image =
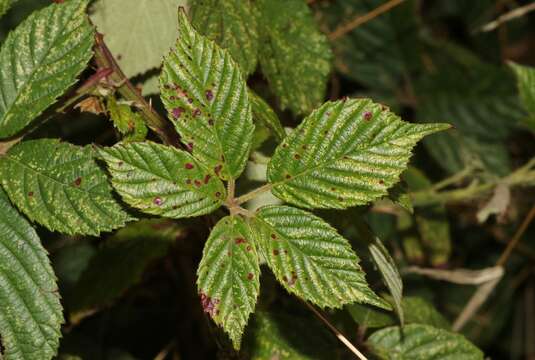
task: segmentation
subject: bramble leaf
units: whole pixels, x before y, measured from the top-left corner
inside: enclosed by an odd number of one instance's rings
[[[148,130],[143,118],[139,113],[135,112],[131,109],[130,105],[118,102],[113,96],[107,99],[106,107],[115,127],[123,136],[123,141],[135,142],[136,141],[142,141],[147,137]]]
[[[249,226],[241,217],[229,216],[220,220],[213,229],[205,245],[202,258],[197,272],[198,276],[197,284],[203,310],[209,314],[218,325],[222,326],[229,335],[233,343],[235,349],[239,349],[244,328],[250,315],[254,310],[260,286],[260,271],[255,244]]]
[[[182,218],[203,215],[211,212],[219,207],[226,196],[226,192],[222,182],[210,171],[192,157],[189,153],[172,147],[150,142],[140,143],[121,143],[109,148],[101,148],[100,153],[106,162],[112,177],[112,183],[114,187],[126,203],[147,213],[172,218]]]
[[[253,118],[257,121],[266,126],[274,135],[278,142],[282,141],[286,137],[286,133],[277,115],[271,107],[258,95],[251,90],[249,92],[249,98],[251,103]]]
[[[369,287],[365,279],[365,274],[359,265],[359,258],[352,250],[347,240],[337,233],[335,229],[318,217],[302,210],[286,206],[267,206],[259,210],[256,217],[251,219],[252,230],[260,250],[277,279],[289,292],[323,307],[339,308],[345,304],[356,302],[366,303],[390,310],[389,304],[377,296]]]
[[[132,218],[125,212],[115,200],[105,173],[94,161],[94,150],[90,147],[80,147],[54,139],[42,139],[23,142],[13,147],[5,156],[0,158],[0,173],[10,175],[1,177],[0,181],[13,203],[32,220],[52,230],[68,234],[80,234],[97,235],[103,231],[110,231],[121,227]]]
[[[535,132],[535,68],[521,65],[513,63],[509,63],[510,67],[514,72],[516,76],[517,80],[517,85],[520,95],[523,104],[529,115],[524,121],[527,126]]]
[[[72,0],[61,4],[53,4],[32,14],[11,33],[3,44],[0,53],[0,138],[12,136],[25,127],[48,107],[73,84],[92,56],[93,32],[85,14],[87,0]]]
[[[275,94],[279,97],[280,105],[283,110],[288,108],[297,114],[305,114],[321,104],[324,98],[328,76],[331,70],[332,53],[326,36],[319,31],[308,5],[303,0],[257,0],[256,5],[259,12],[259,30],[261,45],[259,51],[259,60],[262,70]]]
[[[184,6],[188,0],[134,0],[97,0],[91,7],[91,19],[99,32],[104,34],[106,43],[115,57],[119,65],[127,77],[133,77],[149,70],[160,66],[164,55],[173,44],[177,36],[177,23],[176,12],[179,6]]]
[[[2,305],[0,309],[0,334],[2,338],[2,354],[6,360],[47,360],[56,355],[63,321],[62,309],[56,283],[56,279],[47,255],[47,251],[43,248],[37,234],[27,221],[13,208],[4,192],[0,188],[0,301]]]
[[[448,124],[413,124],[405,122],[385,108],[367,99],[351,99],[326,103],[306,118],[277,148],[268,166],[268,180],[273,186],[272,190],[273,194],[285,201],[304,208],[334,208],[343,209],[353,206],[366,204],[387,194],[388,189],[399,181],[399,176],[406,166],[411,155],[411,151],[418,141],[425,136],[449,128]]]
[[[222,49],[212,41],[198,34],[188,21],[185,13],[182,9],[179,13],[179,37],[175,49],[165,58],[160,79],[162,100],[169,113],[169,117],[182,137],[182,141],[191,149],[192,155],[212,169],[221,179],[225,180],[237,178],[245,167],[251,146],[254,128],[246,84],[239,68],[226,50]]]
[[[442,329],[438,329],[428,325],[412,324],[404,327],[402,332],[400,328],[396,326],[383,329],[374,333],[369,337],[368,341],[373,350],[382,359],[397,359],[401,360],[408,359],[444,360],[448,359],[465,360],[483,360],[483,353],[463,336]]]
[[[193,25],[199,33],[214,41],[231,54],[233,59],[239,64],[243,74],[246,75],[253,73],[257,65],[258,57],[258,44],[257,17],[251,4],[252,0],[228,0],[224,1],[212,0],[190,0],[190,12]]]
[[[19,0],[0,0],[0,17],[1,17],[9,10],[13,3],[14,3]]]

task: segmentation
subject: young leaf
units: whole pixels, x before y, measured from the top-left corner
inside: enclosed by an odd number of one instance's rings
[[[9,34],[0,51],[0,138],[12,136],[25,127],[49,106],[72,85],[76,82],[76,78],[85,67],[92,55],[93,31],[85,14],[87,0],[73,0],[60,4],[53,4],[32,14],[13,31]]]
[[[390,306],[370,289],[365,279],[365,274],[359,265],[359,258],[352,250],[348,241],[337,233],[335,229],[318,217],[300,209],[284,206],[268,206],[260,209],[256,217],[251,219],[252,229],[259,247],[270,268],[277,279],[289,292],[323,307],[332,307],[337,308],[352,302],[368,303],[389,310]]]
[[[277,148],[268,166],[268,181],[273,184],[272,193],[283,200],[304,208],[335,208],[342,209],[357,205],[366,204],[387,194],[387,190],[399,181],[399,176],[406,166],[411,154],[411,150],[420,139],[429,134],[449,128],[448,124],[413,124],[405,122],[385,108],[366,99],[352,99],[326,103],[306,118]]]
[[[225,180],[237,178],[244,169],[250,150],[254,128],[246,84],[239,68],[228,52],[196,32],[188,21],[185,13],[182,9],[179,13],[179,38],[175,48],[165,59],[160,80],[162,99],[171,119],[185,144],[189,145],[194,156],[212,169],[221,178]]]
[[[127,289],[140,281],[144,270],[151,262],[165,255],[173,241],[184,232],[183,227],[169,220],[155,219],[147,220],[145,219],[128,225],[109,238],[91,259],[86,269],[82,274],[73,291],[73,297],[70,310],[75,314],[85,310],[91,310],[95,307],[107,305],[118,297]]]
[[[256,68],[258,57],[258,46],[257,17],[251,4],[253,0],[227,0],[223,1],[213,0],[194,0],[190,2],[190,12],[193,26],[203,35],[219,44],[222,48],[227,49],[234,59],[240,66],[244,75],[252,74]]]
[[[251,103],[253,118],[268,127],[276,138],[279,143],[286,137],[286,133],[277,115],[271,107],[259,96],[251,90],[249,90],[249,98]]]
[[[91,19],[99,32],[104,34],[106,43],[115,57],[120,67],[129,78],[160,66],[163,56],[173,44],[177,36],[177,23],[176,12],[179,6],[184,6],[188,0],[134,0],[97,0],[91,7]]]
[[[8,360],[49,360],[56,354],[61,334],[61,326],[63,318],[55,276],[49,262],[46,251],[42,246],[37,234],[27,221],[13,208],[4,192],[0,188],[0,301],[2,305],[0,309],[0,334],[2,338],[2,355]]]
[[[106,106],[112,121],[117,130],[123,135],[123,141],[128,141],[132,142],[145,140],[148,130],[141,115],[133,111],[129,105],[120,103],[112,96],[107,99]]]
[[[454,359],[459,360],[483,360],[483,353],[465,338],[460,335],[426,325],[416,324],[404,326],[403,331],[397,326],[383,329],[376,332],[371,335],[368,341],[374,352],[382,359],[415,359],[438,360]]]
[[[254,310],[260,286],[260,271],[256,249],[249,226],[242,218],[235,216],[229,216],[220,220],[213,229],[205,245],[202,258],[197,272],[198,276],[197,284],[203,310],[209,314],[218,325],[222,326],[229,335],[233,343],[235,349],[239,349],[244,328],[250,315]]]
[[[259,12],[259,30],[261,45],[259,52],[259,59],[262,70],[275,94],[279,97],[282,110],[289,108],[296,114],[306,114],[319,105],[324,99],[327,80],[331,69],[331,63],[332,53],[326,36],[319,31],[308,5],[303,0],[259,0],[255,2]]]
[[[7,155],[0,158],[0,173],[9,175],[0,179],[12,202],[32,220],[50,229],[68,234],[80,234],[97,235],[102,231],[109,231],[121,227],[132,218],[124,212],[114,198],[105,173],[94,161],[94,150],[90,147],[80,147],[53,139],[42,139],[22,142],[10,149]]]
[[[508,63],[516,75],[517,81],[517,85],[524,108],[528,111],[528,118],[524,122],[535,132],[535,68],[521,65],[513,63]]]
[[[126,203],[147,213],[172,218],[180,218],[197,216],[209,213],[218,208],[226,197],[226,192],[222,182],[209,170],[196,160],[187,152],[171,147],[150,142],[141,143],[120,143],[112,147],[100,149],[100,153],[106,162],[112,177],[112,184]]]

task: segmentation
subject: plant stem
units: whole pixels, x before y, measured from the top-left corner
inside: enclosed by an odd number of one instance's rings
[[[255,189],[250,192],[243,195],[239,197],[235,198],[235,204],[239,205],[240,204],[244,203],[260,195],[260,194],[271,190],[272,186],[273,185],[269,183]]]
[[[344,345],[361,360],[368,360],[349,340],[316,309],[306,301],[303,301],[308,308],[327,326]]]
[[[119,84],[117,88],[118,92],[126,99],[135,103],[140,110],[148,127],[158,135],[164,143],[178,147],[180,146],[177,135],[171,127],[169,123],[158,114],[129,80],[119,66],[105,43],[102,34],[97,33],[95,37],[95,59],[99,68],[104,69],[108,68],[112,70],[110,78],[114,83]]]
[[[462,180],[472,173],[474,169],[470,165],[462,170],[445,179],[438,182],[433,185],[432,188],[435,191],[437,191],[451,185],[456,183]]]

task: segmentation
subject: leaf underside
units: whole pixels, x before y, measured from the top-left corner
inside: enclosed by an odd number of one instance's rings
[[[390,306],[370,289],[365,279],[365,274],[359,265],[359,258],[350,247],[349,242],[337,233],[335,229],[318,217],[302,210],[286,206],[269,206],[261,209],[251,221],[252,230],[260,250],[276,278],[289,292],[323,307],[337,308],[352,302],[368,303],[389,310]]]
[[[353,206],[366,204],[387,194],[388,189],[399,181],[399,176],[406,167],[413,148],[420,139],[429,134],[449,128],[448,124],[415,124],[404,122],[386,108],[367,99],[350,99],[326,103],[306,118],[277,148],[268,166],[268,181],[273,184],[273,194],[285,201],[304,208],[332,208],[343,209]]]
[[[212,169],[223,180],[236,179],[244,169],[250,150],[254,128],[246,84],[239,68],[229,53],[210,40],[200,35],[193,29],[184,12],[179,11],[179,37],[175,49],[165,58],[160,79],[162,100],[175,127],[181,136],[183,142],[191,150],[192,155]]]
[[[24,128],[48,107],[72,85],[76,82],[77,77],[86,66],[92,55],[93,31],[85,15],[87,0],[72,0],[61,4],[53,4],[32,14],[8,35],[0,51],[0,138],[12,136]]]
[[[226,194],[223,184],[211,171],[206,168],[185,151],[152,142],[121,143],[109,148],[101,148],[100,153],[107,164],[112,177],[112,185],[126,203],[146,213],[172,218],[180,218],[197,216],[209,213],[221,206]]]
[[[52,230],[68,234],[80,234],[97,235],[102,231],[110,231],[121,227],[132,218],[124,212],[114,198],[105,173],[94,161],[94,150],[90,147],[80,147],[53,139],[42,139],[22,142],[10,149],[7,155],[0,159],[0,173],[5,174],[0,180],[13,203],[32,220]]]
[[[254,310],[260,286],[260,271],[255,244],[248,224],[241,217],[229,216],[220,220],[213,229],[203,251],[203,256],[198,269],[198,277],[197,284],[203,310],[208,313],[218,325],[222,326],[229,335],[235,348],[239,349],[244,328],[250,315]]]
[[[37,234],[27,221],[13,208],[4,192],[0,188],[0,303],[0,334],[2,338],[3,357],[7,360],[36,360],[51,359],[57,352],[63,319],[62,310],[55,276],[49,261],[46,250],[42,246]]]

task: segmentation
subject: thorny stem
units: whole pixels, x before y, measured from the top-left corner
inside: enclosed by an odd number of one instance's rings
[[[260,194],[271,190],[272,186],[273,185],[269,183],[255,189],[250,192],[238,197],[234,200],[237,205],[239,205],[248,201],[260,195]]]
[[[347,23],[343,24],[340,26],[330,34],[328,36],[331,41],[335,40],[356,28],[361,25],[369,21],[400,4],[405,0],[391,0],[374,9],[366,14],[357,17]]]
[[[100,69],[111,69],[112,73],[109,76],[113,83],[119,84],[117,90],[124,98],[135,103],[140,110],[148,127],[156,133],[161,138],[164,143],[175,146],[180,146],[177,135],[172,129],[167,121],[160,116],[145,99],[134,85],[131,83],[117,63],[104,41],[102,34],[97,33],[95,37],[95,60]]]
[[[368,360],[348,339],[333,325],[316,309],[306,301],[303,301],[308,308],[326,325],[345,346],[361,360]]]

